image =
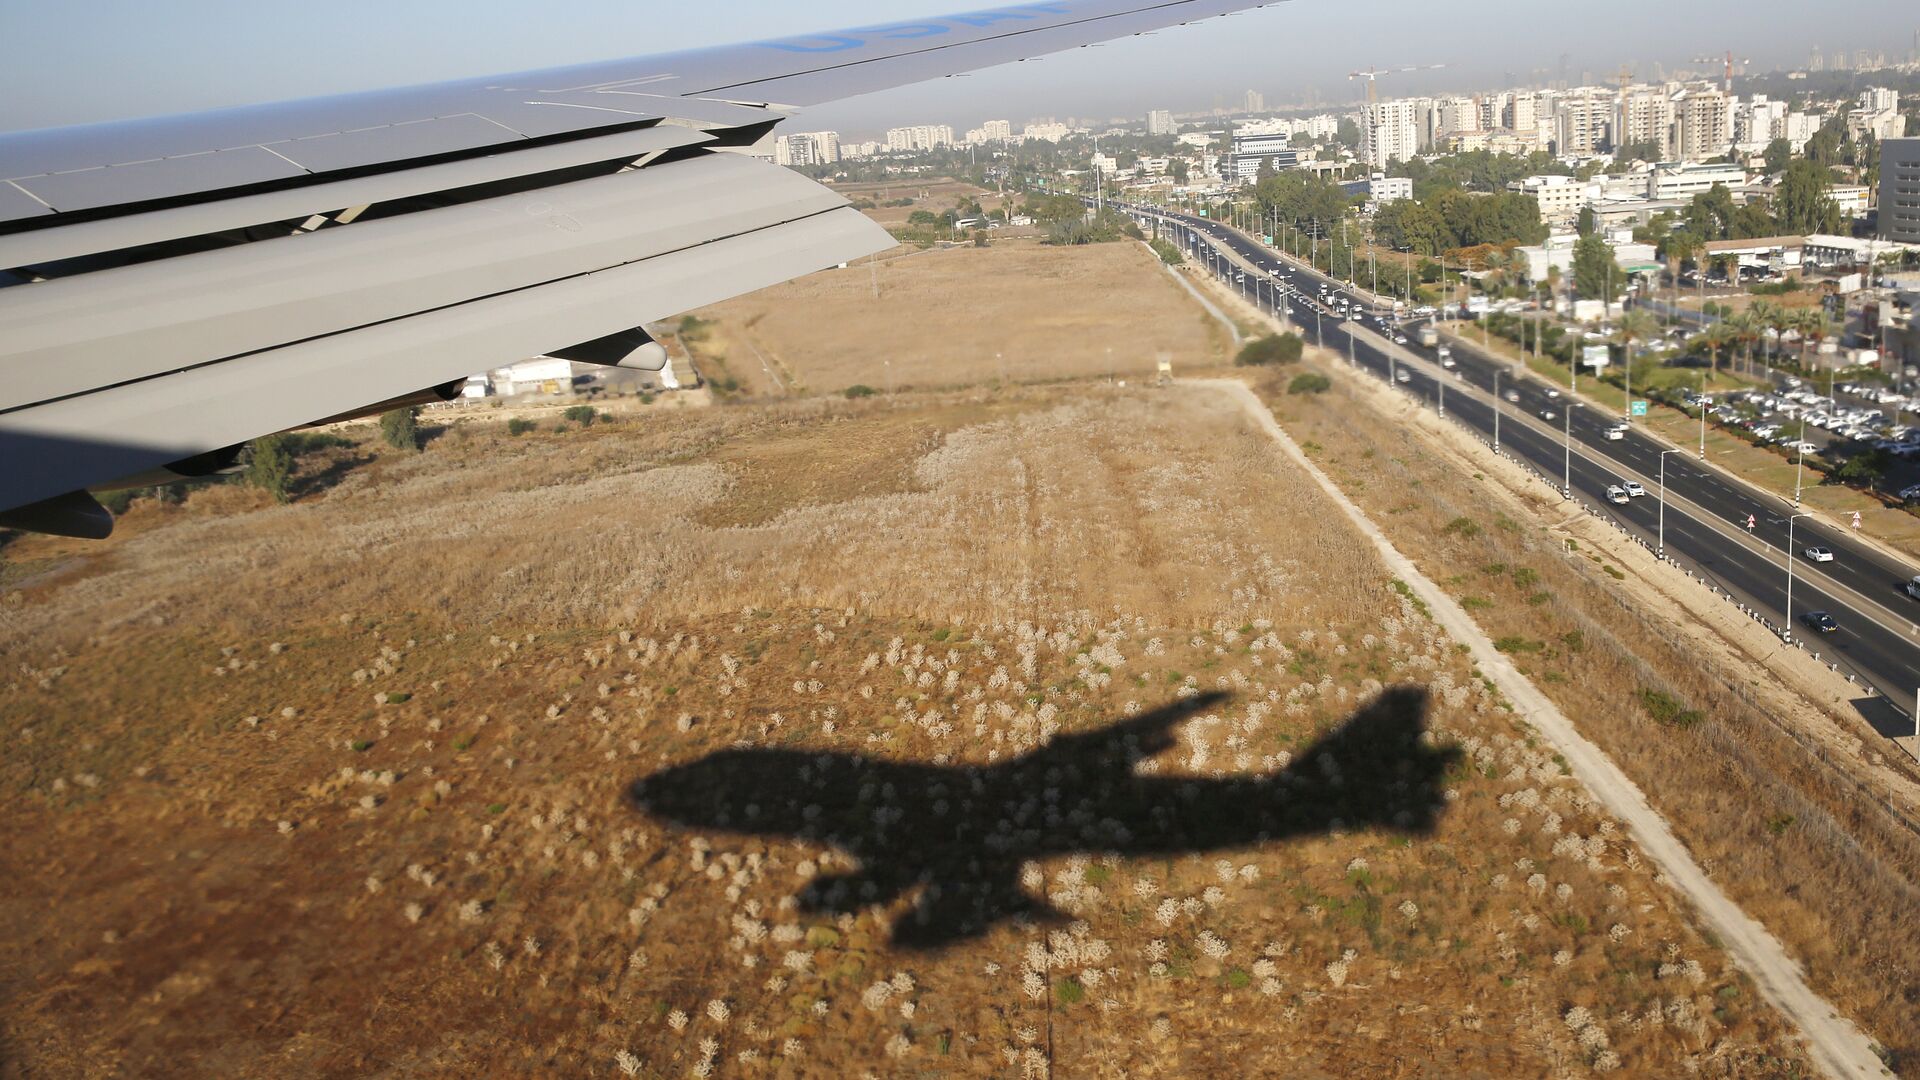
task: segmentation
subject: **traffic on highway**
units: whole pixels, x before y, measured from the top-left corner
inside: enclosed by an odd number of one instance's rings
[[[1874,691],[1903,716],[1911,716],[1920,682],[1920,588],[1916,568],[1716,469],[1693,448],[1667,445],[1610,411],[1576,401],[1556,387],[1424,322],[1431,310],[1402,310],[1325,275],[1219,222],[1153,207],[1124,207],[1145,229],[1154,229],[1256,306],[1290,322],[1306,340],[1345,356],[1355,365],[1436,406],[1444,393],[1444,413],[1597,514],[1608,517],[1657,553],[1705,579],[1777,634],[1800,645]],[[1827,553],[1823,559],[1802,555],[1810,548]]]

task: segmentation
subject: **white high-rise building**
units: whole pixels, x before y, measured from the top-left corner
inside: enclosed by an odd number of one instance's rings
[[[1245,92],[1244,109],[1247,113],[1257,113],[1264,112],[1266,108],[1263,94],[1256,90],[1250,89]]]
[[[1012,140],[1012,131],[1010,122],[1006,120],[988,120],[981,125],[988,141],[1007,142]]]
[[[1363,113],[1361,127],[1361,156],[1373,169],[1384,170],[1392,161],[1411,161],[1419,153],[1420,131],[1416,122],[1414,104],[1406,99],[1368,103]]]
[[[1056,143],[1064,139],[1070,134],[1070,130],[1066,124],[1054,122],[1038,123],[1029,123],[1024,127],[1023,140],[1042,140]]]
[[[952,129],[949,125],[920,125],[918,126],[890,129],[886,135],[887,149],[891,152],[916,151],[927,151],[953,146],[954,140]]]
[[[1562,156],[1594,156],[1609,142],[1609,130],[1615,106],[1610,94],[1605,97],[1589,88],[1567,94],[1557,104],[1555,110],[1555,152]]]
[[[1175,134],[1176,127],[1170,110],[1162,109],[1157,109],[1149,112],[1147,119],[1147,130],[1149,135],[1160,135]]]
[[[1672,142],[1674,117],[1672,99],[1663,87],[1632,86],[1626,88],[1620,95],[1610,134],[1612,144],[1617,147],[1651,144],[1656,148],[1652,156],[1656,160],[1667,160],[1673,156]]]
[[[1691,88],[1681,92],[1674,100],[1675,143],[1672,156],[1680,161],[1697,162],[1724,155],[1732,144],[1731,99],[1719,89]]]
[[[1480,114],[1477,103],[1472,97],[1455,96],[1434,99],[1432,122],[1432,138],[1435,142],[1442,137],[1456,132],[1481,130],[1479,122]]]

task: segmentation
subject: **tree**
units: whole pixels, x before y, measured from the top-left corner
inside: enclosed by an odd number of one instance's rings
[[[1777,175],[1784,172],[1793,159],[1793,151],[1791,142],[1784,138],[1778,138],[1769,143],[1764,153],[1765,167],[1769,175]]]
[[[1269,334],[1247,342],[1236,357],[1235,364],[1239,366],[1263,366],[1271,364],[1289,364],[1299,361],[1303,352],[1303,341],[1296,335],[1290,334]]]
[[[417,422],[419,410],[417,406],[391,410],[381,415],[379,424],[384,440],[392,447],[413,452],[421,447]]]
[[[1625,282],[1626,274],[1617,266],[1612,249],[1603,238],[1594,235],[1583,238],[1575,244],[1573,269],[1576,293],[1583,299],[1602,299],[1609,303],[1616,299]]]
[[[1776,217],[1781,228],[1791,235],[1839,232],[1842,224],[1840,211],[1828,194],[1830,184],[1826,170],[1810,161],[1800,160],[1790,164],[1781,181],[1774,199]]]
[[[288,502],[291,496],[288,487],[294,464],[294,455],[287,434],[275,434],[254,440],[251,445],[251,454],[244,474],[246,482],[267,492],[279,503]]]
[[[1577,232],[1583,237],[1593,235],[1597,226],[1596,214],[1591,206],[1587,205],[1580,209],[1576,225]]]
[[[1887,451],[1876,448],[1864,450],[1851,456],[1835,471],[1834,476],[1845,482],[1867,485],[1871,489],[1892,466],[1892,457]]]
[[[1625,363],[1631,374],[1635,358],[1634,345],[1655,339],[1659,332],[1659,324],[1649,314],[1636,308],[1625,312],[1616,325],[1614,333],[1615,341],[1623,346]]]
[[[1330,380],[1323,374],[1308,372],[1296,376],[1290,383],[1287,392],[1292,395],[1322,394],[1331,388]]]

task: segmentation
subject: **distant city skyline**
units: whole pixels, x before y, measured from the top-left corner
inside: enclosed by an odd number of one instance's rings
[[[1332,0],[1290,0],[1273,7],[966,76],[964,89],[942,80],[806,110],[798,127],[872,138],[900,125],[944,124],[964,130],[989,119],[1143,119],[1151,108],[1188,113],[1243,106],[1252,90],[1270,107],[1352,105],[1365,91],[1349,70],[1445,64],[1444,70],[1392,74],[1379,84],[1383,98],[1555,82],[1610,81],[1623,63],[1645,80],[1660,64],[1669,74],[1730,50],[1759,70],[1803,67],[1811,53],[1885,52],[1892,62],[1908,60],[1920,21],[1909,0],[1843,0],[1819,5],[1818,40],[1809,40],[1807,0],[1752,0],[1730,19],[1722,6],[1623,0],[1604,9],[1552,10],[1517,0],[1485,0],[1468,15],[1434,19],[1431,7],[1411,0],[1374,0],[1363,19]],[[335,0],[322,26],[304,9],[227,0],[94,0],[68,5],[8,5],[0,9],[0,131],[55,126],[391,86],[732,43],[965,9],[965,0],[825,0],[809,5],[748,0],[693,9],[604,0],[573,0],[562,20],[513,2]]]

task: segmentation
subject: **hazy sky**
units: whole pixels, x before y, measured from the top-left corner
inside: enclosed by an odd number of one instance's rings
[[[988,118],[1135,116],[1154,106],[1193,111],[1238,101],[1248,87],[1262,90],[1270,101],[1350,101],[1359,87],[1344,76],[1354,68],[1444,64],[1448,67],[1381,81],[1383,95],[1481,89],[1560,77],[1563,55],[1570,78],[1605,78],[1627,63],[1644,77],[1731,49],[1761,68],[1802,65],[1809,50],[1868,47],[1904,60],[1920,28],[1916,0],[1624,0],[1566,6],[1529,0],[1289,0],[1274,7],[953,80],[897,90],[810,110],[800,129],[837,128],[854,135],[904,123],[947,123],[962,129]],[[962,0],[673,0],[331,0],[325,3],[258,0],[0,0],[0,130],[53,126],[488,74],[796,34],[987,6]]]

